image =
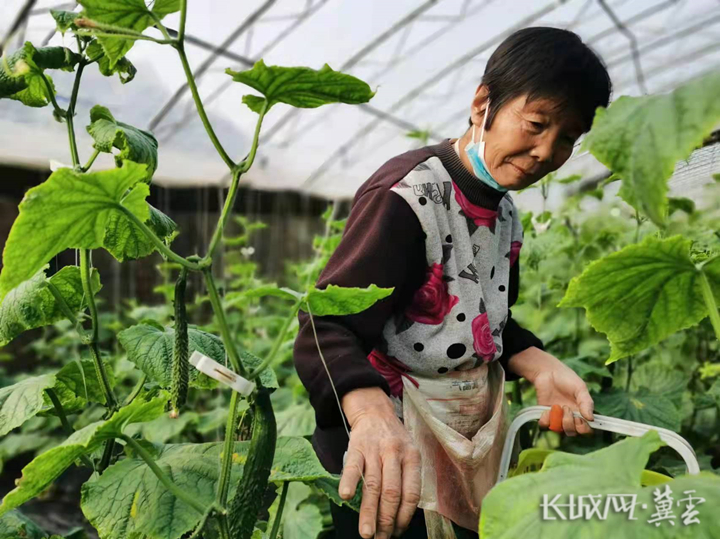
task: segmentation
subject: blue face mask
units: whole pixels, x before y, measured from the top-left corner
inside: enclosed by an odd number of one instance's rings
[[[504,187],[499,185],[490,173],[487,167],[484,156],[485,150],[485,142],[483,139],[489,106],[489,102],[486,109],[480,136],[480,139],[476,144],[475,139],[475,125],[473,125],[473,129],[471,141],[465,146],[465,151],[471,163],[475,175],[482,181],[489,186],[503,193],[509,191]]]

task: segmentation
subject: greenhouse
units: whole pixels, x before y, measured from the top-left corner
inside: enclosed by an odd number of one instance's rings
[[[0,9],[0,539],[277,539],[585,537],[720,537],[720,183],[720,4],[712,0],[364,0],[256,0],[245,2],[174,0],[5,0]]]

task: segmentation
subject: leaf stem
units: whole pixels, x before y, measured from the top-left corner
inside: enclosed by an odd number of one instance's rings
[[[56,115],[60,118],[65,118],[66,112],[58,104],[55,97],[55,93],[46,75],[42,72],[41,76],[46,88],[47,97],[51,102],[55,111]]]
[[[159,39],[140,34],[136,34],[115,32],[99,32],[88,29],[79,29],[74,32],[78,35],[83,36],[97,37],[118,38],[133,40],[150,41],[162,45],[171,45],[176,43],[175,39]]]
[[[179,43],[184,43],[186,22],[187,16],[187,0],[181,0],[180,20],[179,25],[177,39]]]
[[[80,82],[86,63],[84,59],[79,63],[77,68],[70,99],[67,111],[65,116],[67,125],[72,162],[74,167],[79,167],[80,163],[74,127],[74,120],[75,108],[79,92]]]
[[[99,325],[97,308],[95,302],[94,293],[91,280],[90,251],[86,249],[80,249],[81,279],[83,288],[91,315],[92,326],[89,345],[95,366],[98,378],[101,383],[108,407],[112,410],[117,410],[117,402],[109,382],[107,374],[98,349],[98,343]]]
[[[259,114],[255,129],[250,151],[247,158],[233,169],[231,183],[222,213],[219,219],[215,230],[207,253],[201,262],[201,265],[209,265],[216,250],[222,238],[223,232],[232,212],[238,192],[239,181],[242,175],[249,170],[254,161],[259,143],[259,137],[264,117],[267,111],[267,101],[265,101]]]
[[[195,271],[200,271],[201,267],[197,264],[186,259],[174,252],[143,222],[133,213],[125,207],[121,205],[119,207],[136,226],[141,229],[146,236],[156,247],[160,253],[170,260],[177,263],[190,270]]]
[[[81,168],[82,172],[86,172],[91,168],[100,153],[99,149],[98,151],[96,148],[94,152],[91,156],[86,164]]]
[[[132,403],[135,398],[139,395],[142,390],[144,385],[147,380],[147,375],[143,374],[129,395],[128,395],[123,403],[123,406],[127,406]]]
[[[229,489],[229,482],[231,474],[232,455],[234,450],[235,435],[235,431],[237,423],[237,413],[239,398],[239,394],[233,390],[231,398],[229,412],[226,424],[225,434],[218,489],[216,495],[216,504],[222,507],[226,506]]]
[[[278,508],[269,537],[269,539],[276,539],[280,524],[286,499],[289,486],[289,482],[284,482],[281,493]]]
[[[175,47],[178,52],[186,77],[189,89],[190,88],[195,105],[204,127],[216,150],[231,171],[237,166],[227,153],[218,139],[208,118],[199,94],[184,48],[184,41],[177,40],[173,42]]]
[[[293,320],[296,318],[299,307],[303,301],[302,299],[298,299],[294,305],[290,313],[285,320],[283,325],[275,340],[273,347],[263,362],[252,372],[248,375],[248,379],[252,380],[256,378],[271,364],[284,340],[288,329]]]
[[[75,432],[67,419],[63,406],[56,393],[54,388],[46,388],[45,391],[53,405],[60,420],[62,426],[67,436],[71,435]],[[85,465],[91,469],[96,469],[93,463],[84,453],[80,458]]]
[[[206,507],[171,481],[169,477],[162,470],[157,464],[151,455],[136,441],[128,435],[123,434],[118,436],[129,445],[146,463],[152,472],[169,491],[177,498],[190,506],[202,515],[205,515],[209,508]]]
[[[708,314],[715,333],[716,339],[720,340],[720,316],[713,292],[706,274],[704,271],[700,270],[700,280],[701,290],[708,310]]]
[[[211,268],[207,267],[202,270],[205,280],[211,304],[219,325],[223,341],[234,370],[243,377],[247,378],[247,374],[238,354],[237,349],[231,335],[219,295],[211,272]]]
[[[160,18],[154,11],[150,10],[151,15],[155,22],[155,25],[165,38],[167,40],[174,42],[164,25],[162,23]]]
[[[84,344],[89,342],[88,337],[82,325],[68,305],[60,291],[49,279],[46,283],[49,290],[54,297],[64,315],[74,326]]]

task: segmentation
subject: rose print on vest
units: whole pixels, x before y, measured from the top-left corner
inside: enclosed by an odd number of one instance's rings
[[[518,259],[522,246],[522,242],[516,241],[511,243],[511,246],[509,256],[510,266],[512,267]]]
[[[484,300],[480,300],[480,314],[473,319],[471,326],[473,337],[473,346],[477,356],[486,362],[492,361],[497,351],[492,332],[488,318]]]
[[[489,228],[492,233],[494,233],[496,220],[498,215],[496,211],[491,210],[472,204],[455,184],[454,189],[455,199],[462,209],[462,213],[466,218],[468,222],[468,226],[470,235],[474,233],[477,228],[482,226]]]
[[[442,323],[444,318],[459,301],[459,297],[449,294],[447,282],[443,278],[443,264],[434,263],[426,269],[426,281],[414,294],[412,302],[405,311],[405,316],[412,321],[426,324],[437,325]]]
[[[418,382],[412,377],[406,374],[412,370],[402,362],[396,358],[383,353],[374,348],[368,356],[368,359],[373,366],[388,382],[392,396],[398,397],[402,396],[403,388],[402,376],[406,376],[416,387],[419,387]]]

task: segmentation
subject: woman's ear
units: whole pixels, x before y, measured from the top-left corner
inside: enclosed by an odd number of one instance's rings
[[[482,126],[488,101],[489,91],[486,85],[480,84],[477,89],[471,105],[471,114],[470,118],[472,123],[479,128]]]

